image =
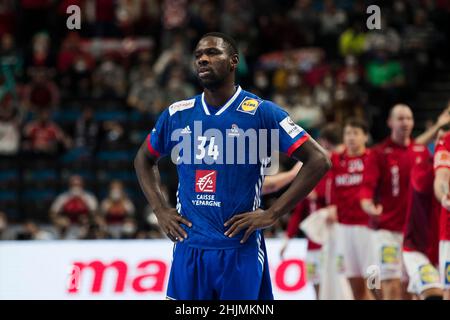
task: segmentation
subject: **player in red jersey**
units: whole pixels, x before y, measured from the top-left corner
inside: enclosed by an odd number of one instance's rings
[[[436,198],[440,203],[442,208],[440,213],[439,252],[439,266],[444,288],[444,299],[450,300],[450,133],[446,133],[440,140],[435,149],[434,164],[435,177],[434,184],[434,193]]]
[[[299,231],[299,224],[309,215],[330,204],[330,176],[328,172],[321,180],[307,198],[297,204],[292,213],[289,219],[285,235],[285,241],[280,251],[280,256],[283,258],[285,250],[286,250],[290,239],[296,236]],[[322,263],[322,246],[308,239],[306,260],[307,266],[308,280],[313,284],[317,297],[319,297],[320,289],[320,283]],[[324,127],[321,131],[317,140],[320,145],[331,154],[333,151],[341,149],[341,129],[336,123],[331,123]],[[331,214],[329,218],[330,224],[335,219]]]
[[[369,226],[372,230],[372,255],[371,262],[380,268],[381,291],[383,299],[402,299],[402,286],[401,282],[403,271],[401,252],[407,205],[407,195],[411,169],[414,164],[428,159],[429,153],[425,146],[417,144],[411,137],[412,130],[414,125],[412,110],[407,105],[398,104],[392,108],[388,120],[388,125],[391,130],[391,136],[373,148],[371,154],[367,159],[366,168],[364,172],[363,183],[360,194],[362,208],[370,216]]]
[[[433,182],[434,178],[433,165],[433,159],[431,157],[423,161],[414,165],[411,171],[410,189],[407,196],[408,201],[406,223],[404,232],[403,253],[403,261],[409,277],[409,282],[408,291],[420,299],[428,300],[435,299],[442,299],[443,294],[438,271],[435,267],[438,263],[439,231],[439,216],[441,209],[433,194]],[[437,140],[446,132],[444,130],[440,130]]]
[[[359,193],[363,180],[363,174],[366,169],[366,160],[371,151],[366,148],[366,144],[368,140],[368,125],[362,120],[355,118],[347,120],[344,129],[343,138],[345,149],[341,152],[334,152],[331,157],[332,163],[332,169],[330,170],[331,180],[331,203],[337,212],[338,224],[338,249],[343,258],[344,268],[344,273],[348,279],[353,292],[353,295],[356,300],[368,300],[374,298],[365,283],[365,279],[369,265],[369,257],[367,253],[367,249],[370,245],[370,232],[368,228],[368,224],[369,216],[361,209],[360,202]]]

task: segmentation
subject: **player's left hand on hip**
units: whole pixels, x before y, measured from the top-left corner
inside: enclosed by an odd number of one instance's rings
[[[240,242],[244,244],[249,237],[255,230],[269,227],[273,225],[276,220],[267,212],[261,209],[256,210],[251,212],[247,212],[242,214],[235,215],[224,224],[225,227],[230,226],[228,230],[224,234],[229,237],[233,237],[243,230],[243,229],[247,229],[241,241]]]

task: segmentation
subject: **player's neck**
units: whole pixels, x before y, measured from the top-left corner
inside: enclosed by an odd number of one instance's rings
[[[351,157],[354,157],[363,155],[366,149],[365,150],[365,146],[362,147],[354,149],[347,149],[347,155]]]
[[[204,88],[204,97],[207,104],[212,107],[220,107],[224,105],[235,93],[236,91],[236,87],[234,83],[233,81],[233,83],[225,84],[222,86],[215,88],[212,89]]]
[[[396,134],[391,134],[391,140],[396,144],[402,146],[408,146],[410,143],[411,139],[409,137],[405,137],[394,135]]]

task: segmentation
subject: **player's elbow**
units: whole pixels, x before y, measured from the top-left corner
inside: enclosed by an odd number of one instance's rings
[[[331,169],[332,165],[331,161],[327,154],[324,152],[318,152],[318,153],[315,158],[314,157],[313,163],[315,163],[318,171],[322,173],[324,175]]]

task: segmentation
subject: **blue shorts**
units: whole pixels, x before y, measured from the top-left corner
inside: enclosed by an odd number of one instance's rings
[[[241,247],[229,249],[206,249],[191,247],[183,243],[177,243],[175,247],[167,292],[167,299],[184,300],[273,300],[272,289],[265,245],[263,237],[259,233],[257,242],[242,245]]]

